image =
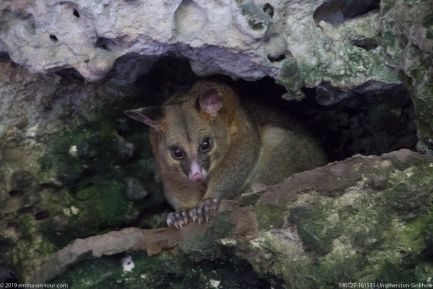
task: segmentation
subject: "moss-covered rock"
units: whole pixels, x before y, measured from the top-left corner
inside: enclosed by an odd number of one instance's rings
[[[402,78],[411,91],[416,108],[419,130],[421,138],[418,147],[421,150],[431,152],[433,147],[433,133],[431,129],[433,124],[431,115],[433,90],[431,82],[433,75],[433,70],[432,68],[433,60],[432,56],[433,48],[431,17],[431,1],[397,1],[387,0],[382,2],[383,9],[381,11],[381,33],[378,39],[380,44],[384,48],[383,55],[388,63],[397,68],[401,71]]]
[[[76,85],[76,81],[51,75],[45,77],[31,74],[27,71],[8,62],[0,61],[0,65],[5,74],[0,77],[3,104],[9,104],[9,110],[2,106],[2,115],[5,119],[0,126],[0,200],[0,241],[8,246],[0,255],[16,269],[18,277],[22,279],[38,266],[40,258],[61,248],[73,240],[90,236],[111,228],[117,228],[139,220],[137,216],[146,217],[146,208],[159,205],[163,201],[160,185],[154,176],[153,160],[147,139],[147,132],[143,127],[128,121],[122,111],[133,104],[144,102],[127,86],[118,87],[108,79],[106,83]],[[127,194],[128,188],[127,180],[132,178],[142,184],[144,192],[142,200],[130,199]],[[19,89],[13,80],[5,75],[14,75],[25,89]],[[160,220],[151,220],[147,224],[157,225]]]
[[[159,195],[159,185],[155,182],[153,174],[152,160],[146,147],[141,146],[146,143],[145,134],[132,136],[132,139],[142,141],[136,143],[138,149],[133,161],[125,162],[124,158],[118,157],[119,138],[114,129],[110,128],[100,130],[88,125],[84,128],[72,130],[54,138],[52,147],[41,160],[41,175],[54,173],[60,182],[61,188],[51,187],[35,192],[34,178],[28,173],[16,173],[12,176],[18,185],[14,187],[17,194],[28,207],[27,211],[18,211],[17,218],[13,212],[6,216],[5,221],[14,218],[17,226],[0,234],[0,238],[12,241],[12,245],[7,254],[9,262],[16,267],[20,275],[24,275],[35,268],[38,259],[61,248],[76,238],[81,238],[96,234],[109,228],[116,228],[127,224],[135,220],[139,214],[147,207],[157,204],[163,199]],[[153,204],[146,204],[145,200],[133,201],[128,199],[126,194],[127,185],[123,178],[133,176],[142,180],[150,194],[149,200]],[[87,142],[91,144],[82,155],[71,153],[71,147]],[[28,202],[37,196],[36,200]]]
[[[247,242],[248,250],[239,245],[241,254],[247,258],[260,273],[281,277],[289,288],[335,288],[341,282],[431,282],[431,277],[426,274],[431,268],[429,261],[432,249],[433,179],[433,160],[427,158],[423,161],[414,155],[405,156],[403,151],[390,159],[366,158],[356,164],[349,160],[344,161],[340,165],[332,164],[309,173],[310,178],[317,178],[314,185],[308,185],[301,189],[292,188],[291,184],[296,183],[303,179],[302,174],[289,178],[287,182],[264,194],[256,210],[258,217],[265,217],[265,224],[269,223],[269,219],[275,220],[274,225],[259,226],[260,230],[257,237]],[[345,185],[330,195],[322,195],[319,183],[323,183],[327,178],[325,171],[332,175],[338,175],[335,179],[336,184],[344,181]],[[348,164],[344,170],[344,163]]]
[[[143,254],[138,253],[134,253],[128,256],[135,267],[130,271],[126,271],[122,265],[125,261],[125,255],[121,255],[86,261],[78,264],[73,267],[65,274],[51,281],[53,283],[68,283],[70,288],[77,289],[104,288],[164,288],[187,288],[210,289],[217,288],[244,289],[265,288],[262,286],[270,286],[269,282],[259,278],[248,263],[237,258],[223,259],[208,261],[194,262],[184,255],[175,256],[164,254],[157,257],[148,257]]]

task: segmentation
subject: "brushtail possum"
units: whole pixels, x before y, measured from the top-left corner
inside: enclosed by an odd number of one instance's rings
[[[243,103],[231,87],[221,82],[204,80],[197,82],[187,93],[179,93],[170,98],[160,107],[147,107],[142,109],[125,111],[126,116],[150,126],[149,136],[152,148],[163,183],[165,196],[167,200],[176,211],[168,215],[167,224],[179,228],[190,222],[201,222],[206,221],[215,214],[219,200],[236,198],[252,184],[258,183],[267,185],[277,183],[292,174],[324,164],[326,160],[320,147],[299,123],[284,113],[276,111],[249,101]]]

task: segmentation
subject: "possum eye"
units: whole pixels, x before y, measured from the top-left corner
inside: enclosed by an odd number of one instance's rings
[[[183,159],[185,157],[185,153],[183,149],[179,147],[175,146],[170,149],[171,154],[174,159],[179,160]]]
[[[213,142],[211,138],[208,137],[204,137],[199,146],[199,150],[204,153],[208,152],[212,149],[213,145]]]

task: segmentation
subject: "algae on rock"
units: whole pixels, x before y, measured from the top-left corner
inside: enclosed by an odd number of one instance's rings
[[[179,230],[162,229],[176,236],[179,249],[184,253],[180,256],[161,255],[153,260],[157,263],[166,257],[173,268],[180,262],[197,273],[194,278],[201,288],[209,288],[200,281],[215,275],[205,264],[225,262],[222,266],[226,269],[241,260],[243,269],[246,260],[258,275],[271,284],[285,288],[335,288],[340,282],[397,283],[430,283],[433,266],[431,262],[433,222],[433,158],[406,150],[402,150],[379,156],[357,156],[322,167],[293,175],[281,183],[256,192],[258,198],[256,203],[245,206],[233,201],[223,201],[220,206],[219,213],[213,221],[206,225],[189,225]],[[117,277],[123,285],[128,280],[134,284],[145,284],[159,288],[140,278],[143,269],[140,265],[136,271]],[[88,264],[78,264],[56,280],[70,280],[71,276],[79,276]],[[121,270],[118,260],[117,267],[106,273],[108,281]],[[90,282],[105,282],[98,279],[101,275],[85,273]],[[175,281],[172,286],[180,286],[175,275],[170,275]],[[190,280],[188,268],[183,280]],[[73,246],[60,254],[72,253]],[[174,240],[166,239],[157,242],[169,243]],[[104,245],[105,253],[111,254],[109,248]],[[153,232],[161,237],[162,230]],[[86,263],[97,264],[101,259]],[[86,247],[91,247],[93,243],[86,243]],[[156,270],[165,270],[163,265]],[[241,286],[233,288],[254,288]],[[275,215],[274,208],[280,213]]]
[[[2,120],[0,124],[0,182],[1,188],[0,239],[7,244],[6,255],[2,254],[23,278],[37,266],[40,258],[56,251],[75,239],[89,236],[110,228],[116,228],[134,221],[149,208],[162,202],[159,183],[155,180],[152,157],[148,148],[146,133],[140,127],[128,124],[122,114],[122,109],[128,106],[127,99],[133,96],[133,89],[124,85],[113,94],[108,92],[117,84],[109,79],[105,83],[87,84],[75,79],[69,79],[55,75],[34,75],[3,58],[0,62],[1,69],[0,108]],[[134,201],[127,198],[128,185],[126,179],[131,177],[145,184],[144,188],[148,193],[145,200]],[[127,137],[119,135],[128,130]]]
[[[164,254],[159,256],[149,257],[142,253],[133,253],[129,255],[135,267],[130,271],[125,271],[122,265],[122,258],[124,254],[111,257],[103,257],[99,259],[90,260],[82,262],[74,266],[66,273],[51,281],[53,283],[66,283],[77,289],[104,288],[152,288],[156,289],[173,288],[191,288],[204,289],[221,288],[244,289],[264,288],[269,286],[269,282],[261,278],[255,273],[247,262],[234,257],[229,259],[206,260],[199,262],[194,262],[184,255],[172,256],[174,255]]]
[[[433,120],[431,113],[433,106],[432,95],[433,97],[433,87],[432,83],[433,75],[433,39],[431,39],[431,12],[433,4],[432,0],[416,1],[406,1],[400,0],[396,1],[384,0],[382,4],[383,8],[380,14],[381,33],[378,39],[380,44],[383,48],[383,56],[387,64],[400,72],[402,78],[411,92],[417,115],[419,134],[420,138],[418,148],[419,150],[432,153],[433,147]]]
[[[290,187],[291,183],[297,183],[295,179],[303,176],[294,176],[263,195],[258,204],[258,221],[273,212],[264,208],[280,207],[277,226],[262,225],[258,236],[248,242],[249,250],[242,249],[243,254],[260,272],[280,276],[289,288],[335,288],[339,282],[378,282],[429,283],[431,279],[426,272],[432,272],[428,257],[433,248],[431,242],[433,218],[433,159],[410,153],[401,151],[378,157],[356,157],[318,169],[311,171],[310,178],[316,178],[315,184],[299,190]],[[330,192],[323,194],[319,183],[326,184],[321,171],[328,171],[335,176]],[[287,189],[285,197],[282,187]],[[256,252],[250,255],[244,252]],[[285,244],[283,252],[281,243]],[[287,239],[280,239],[285,235]]]

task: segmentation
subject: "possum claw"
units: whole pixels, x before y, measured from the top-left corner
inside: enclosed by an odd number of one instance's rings
[[[194,208],[195,212],[194,213],[195,218],[193,218],[193,222],[197,222],[200,224],[203,222],[209,222],[210,219],[215,215],[218,205],[218,199],[206,199],[202,201],[201,201],[196,208]]]
[[[178,229],[182,228],[184,226],[189,223],[189,221],[188,212],[184,210],[185,211],[173,212],[168,214],[167,217],[166,221],[168,226],[172,226]]]
[[[194,223],[198,221],[198,212],[197,208],[193,208],[189,210],[189,215],[192,221],[193,223],[194,221]]]
[[[173,213],[170,213],[167,215],[166,222],[168,226],[172,226],[174,223],[173,217]]]
[[[188,218],[189,214],[188,215],[187,211],[182,211],[181,214],[184,222],[186,225],[189,221],[189,216]]]
[[[176,212],[168,213],[166,221],[168,226],[172,226],[179,229],[191,222],[201,224],[209,221],[216,213],[217,208],[219,203],[218,199],[205,199],[200,201],[197,207],[183,210]]]

